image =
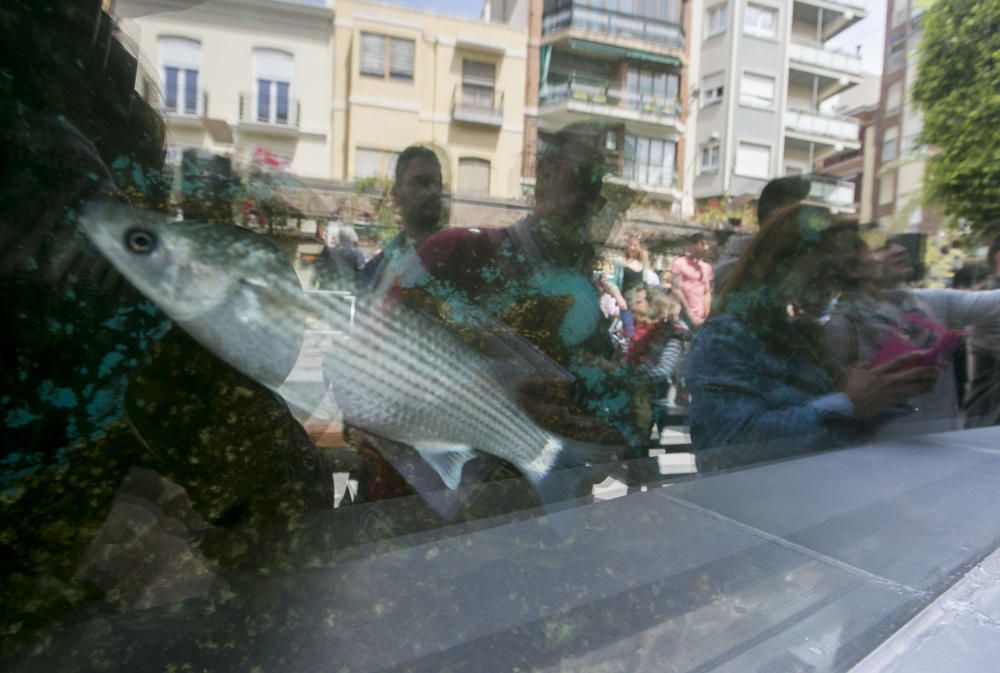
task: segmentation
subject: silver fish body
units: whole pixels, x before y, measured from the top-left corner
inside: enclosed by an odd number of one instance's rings
[[[535,423],[496,379],[490,360],[463,342],[441,322],[403,303],[390,301],[361,303],[352,317],[349,303],[304,293],[288,259],[261,235],[231,226],[167,222],[157,216],[138,213],[121,205],[92,204],[81,219],[86,233],[116,268],[153,302],[208,349],[239,370],[277,391],[297,359],[308,319],[318,317],[331,324],[354,325],[335,341],[324,359],[324,376],[347,421],[384,438],[414,446],[450,489],[458,487],[464,464],[480,450],[511,462],[537,487],[544,502],[572,497],[576,484],[571,480],[552,477],[553,468],[608,461],[614,453],[610,447],[585,444],[555,436]]]

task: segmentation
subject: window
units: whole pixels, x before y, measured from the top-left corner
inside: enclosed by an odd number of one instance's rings
[[[905,35],[901,34],[891,39],[887,62],[887,66],[888,72],[893,72],[898,70],[903,66],[905,57],[905,50],[906,44]]]
[[[744,34],[751,35],[757,37],[771,38],[776,37],[777,31],[777,9],[752,4],[748,4],[744,18]]]
[[[724,33],[726,29],[727,13],[727,5],[723,3],[714,6],[706,10],[705,25],[705,37],[707,38]]]
[[[286,124],[290,123],[291,87],[293,76],[293,57],[289,53],[268,49],[255,49],[253,55],[254,79],[254,95],[255,105],[253,109],[254,119],[259,122]]]
[[[724,73],[717,73],[703,78],[702,87],[702,97],[703,105],[709,105],[720,102],[722,100],[724,88]]]
[[[377,177],[390,179],[394,176],[396,161],[398,157],[398,152],[361,148],[357,148],[355,163],[355,178]]]
[[[742,74],[740,89],[740,104],[747,106],[759,108],[772,108],[774,103],[775,79],[772,77],[747,73]]]
[[[719,171],[720,149],[719,143],[702,146],[699,158],[699,173],[715,173]]]
[[[885,129],[882,142],[882,153],[881,158],[882,162],[891,161],[897,157],[898,126],[893,126]]]
[[[660,104],[677,102],[679,95],[679,76],[673,73],[630,67],[627,72],[626,83],[629,105],[637,109],[641,109]]]
[[[770,146],[744,142],[740,142],[737,149],[735,172],[741,176],[765,179],[770,177],[771,150]]]
[[[614,10],[616,8],[623,13],[675,23],[681,23],[681,0],[620,0],[616,3],[603,0],[591,0],[580,3],[582,5]]]
[[[893,6],[891,27],[895,28],[905,23],[908,13],[907,0],[893,0]]]
[[[879,205],[888,205],[893,203],[895,194],[896,173],[892,172],[884,175],[880,178],[879,185]]]
[[[165,37],[160,39],[159,47],[164,100],[163,105],[166,110],[187,114],[195,114],[201,111],[200,107],[198,81],[201,60],[200,43],[186,38]]]
[[[473,158],[460,158],[458,164],[458,176],[457,191],[462,194],[482,196],[488,196],[490,192],[490,162],[486,160]]]
[[[676,144],[670,141],[626,134],[624,150],[624,178],[644,184],[669,187],[674,185],[674,180],[676,153]]]
[[[609,151],[613,151],[617,150],[618,144],[618,132],[614,130],[610,130],[606,132],[605,141],[605,150]]]
[[[370,33],[362,33],[361,40],[361,47],[360,70],[362,75],[406,81],[412,81],[414,69],[414,54],[415,44],[413,40],[389,37]]]
[[[895,114],[900,110],[902,99],[902,90],[903,82],[900,80],[894,82],[888,87],[886,97],[886,114]]]
[[[806,173],[806,169],[802,165],[798,164],[786,164],[784,170],[784,174],[787,176],[802,175]]]
[[[463,60],[462,94],[463,104],[479,108],[494,109],[495,64],[468,60]]]

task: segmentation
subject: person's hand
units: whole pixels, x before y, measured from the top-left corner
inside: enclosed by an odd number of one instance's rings
[[[861,418],[874,416],[887,408],[900,404],[910,397],[927,391],[933,387],[939,372],[937,368],[923,364],[923,354],[919,352],[906,354],[877,366],[864,363],[855,366],[849,371],[844,391],[854,406],[856,415]]]

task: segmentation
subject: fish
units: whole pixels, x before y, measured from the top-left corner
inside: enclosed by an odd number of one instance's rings
[[[284,396],[282,385],[301,349],[306,322],[316,318],[345,328],[323,357],[324,378],[346,421],[369,432],[413,447],[451,491],[460,487],[463,467],[481,451],[512,463],[532,485],[545,506],[574,499],[587,470],[576,469],[615,460],[617,447],[583,442],[556,435],[536,423],[518,403],[514,392],[517,376],[496,375],[505,370],[485,354],[471,347],[436,317],[386,294],[355,305],[304,292],[288,257],[262,235],[231,225],[167,221],[163,215],[140,211],[121,204],[100,201],[85,206],[80,224],[93,243],[123,276],[201,344],[227,363]],[[305,408],[312,402],[286,398],[287,403]],[[537,371],[538,352],[524,358]]]

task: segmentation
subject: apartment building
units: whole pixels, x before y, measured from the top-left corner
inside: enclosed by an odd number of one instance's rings
[[[231,157],[234,164],[261,159],[307,181],[312,188],[376,176],[392,176],[397,154],[412,143],[434,146],[442,160],[447,187],[458,197],[468,199],[521,197],[522,141],[525,86],[526,39],[523,30],[510,26],[380,3],[345,0],[334,3],[323,0],[214,0],[179,10],[171,0],[120,0],[115,7],[125,33],[136,46],[145,67],[137,88],[162,111],[167,122],[170,160],[179,162],[184,149]]]
[[[334,79],[332,105],[331,177],[337,181],[391,175],[397,154],[409,144],[419,143],[434,147],[442,159],[446,183],[456,199],[510,198],[521,196],[522,149],[527,40],[523,29],[500,23],[442,15],[433,12],[359,0],[337,0],[334,24]]]
[[[769,179],[784,175],[811,173],[831,154],[860,148],[858,120],[829,111],[821,104],[831,97],[862,82],[861,58],[858,54],[832,49],[826,42],[865,16],[864,0],[704,0],[696,27],[700,61],[691,106],[697,110],[693,140],[697,153],[692,165],[694,199],[756,196]],[[832,177],[828,180],[815,180],[812,198],[844,211],[853,210],[854,184]]]
[[[607,127],[605,145],[609,158],[608,181],[622,183],[648,196],[649,200],[670,213],[681,214],[684,185],[682,173],[687,95],[687,27],[690,3],[675,0],[543,0],[540,30],[538,120],[540,139],[566,125],[578,122],[597,122]]]
[[[875,217],[884,228],[903,231],[933,233],[941,229],[942,213],[937,209],[923,205],[921,199],[926,162],[918,157],[924,152],[919,143],[923,114],[912,104],[911,91],[917,75],[917,51],[922,33],[921,25],[926,3],[921,0],[888,0],[881,100],[878,112],[877,185],[873,195],[872,207]]]
[[[850,182],[854,188],[853,210],[862,222],[870,222],[874,219],[872,203],[876,178],[876,155],[878,147],[878,115],[880,103],[881,81],[879,76],[866,74],[859,86],[850,88],[828,101],[828,109],[840,115],[857,119],[859,126],[859,137],[860,149],[848,148],[825,157],[816,169],[817,173]]]
[[[299,176],[324,179],[331,178],[331,105],[335,63],[332,56],[333,12],[320,0],[291,2],[275,0],[216,0],[199,4],[185,3],[183,12],[170,0],[118,0],[114,6],[124,35],[137,46],[142,68],[136,88],[164,114],[168,132],[168,161],[179,162],[182,151],[190,149],[230,157],[235,165],[262,156]]]

